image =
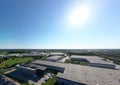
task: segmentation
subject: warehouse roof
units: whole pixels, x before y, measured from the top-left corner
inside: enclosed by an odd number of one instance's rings
[[[41,70],[46,70],[48,68],[43,66],[32,64],[30,64],[31,69],[32,68],[35,68]]]
[[[91,63],[96,63],[105,64],[109,64],[116,65],[111,61],[110,60],[108,61],[103,58],[96,56],[84,56],[76,55],[72,55],[71,58],[72,58],[76,59],[74,58],[79,59],[85,59]]]
[[[35,60],[37,61],[33,61],[32,63],[45,65],[57,67],[65,68],[66,66],[66,64],[62,63],[58,63],[47,61],[39,60]]]
[[[52,57],[48,57],[47,60],[60,60],[58,59],[65,57],[63,56],[50,56]]]
[[[58,77],[69,80],[76,82],[77,82],[89,85],[120,85],[120,71],[116,70],[107,69],[101,68],[92,67],[77,65],[69,64],[65,69],[64,73],[58,73],[57,76]]]
[[[50,54],[63,54],[65,53],[55,52],[50,52]]]
[[[24,65],[16,65],[16,67],[25,68],[23,69],[35,70],[39,69],[42,70],[46,70],[47,67],[42,66],[33,64],[28,64]]]
[[[55,56],[66,56],[66,54],[57,52],[50,52],[49,55],[50,56],[54,55]]]
[[[0,55],[0,57],[6,56],[4,55]]]
[[[80,83],[91,85],[120,85],[120,71],[118,70],[107,69],[103,68],[99,68],[86,66],[71,64],[60,63],[54,62],[46,61],[36,60],[38,61],[34,61],[34,63],[43,64],[50,66],[60,67],[64,67],[65,68],[64,73],[59,73],[58,72],[57,77],[69,80]]]
[[[37,69],[35,68],[33,68],[22,65],[16,65],[16,67],[26,69],[34,71]]]

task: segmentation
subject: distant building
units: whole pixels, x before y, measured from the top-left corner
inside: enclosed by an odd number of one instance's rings
[[[7,57],[19,57],[21,55],[17,53],[12,53],[14,54],[8,54]]]
[[[40,52],[41,56],[45,56],[47,53],[44,52]]]
[[[49,53],[49,56],[66,56],[66,54],[62,53],[53,52]]]
[[[20,57],[29,57],[31,56],[34,57],[32,56],[37,57],[41,56],[41,54],[30,54],[26,53],[24,54],[20,54]]]
[[[7,56],[3,55],[0,55],[0,58],[5,58]]]
[[[88,61],[91,66],[100,67],[108,68],[115,69],[116,68],[116,64],[113,63],[113,61],[107,60],[103,58],[96,56],[84,56],[76,55],[72,55],[71,58],[71,60],[75,60],[80,61],[84,60]]]
[[[53,52],[49,53],[48,57],[49,56],[46,60],[48,61],[57,62],[67,56],[65,55],[67,54],[62,53]]]
[[[65,57],[63,56],[51,56],[46,59],[48,61],[57,62]]]

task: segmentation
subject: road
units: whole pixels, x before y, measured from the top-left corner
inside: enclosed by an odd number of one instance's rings
[[[58,61],[59,62],[64,63],[67,58],[68,60],[68,56],[66,56],[66,57]]]

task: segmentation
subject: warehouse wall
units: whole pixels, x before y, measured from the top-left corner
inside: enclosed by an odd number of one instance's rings
[[[108,68],[115,69],[116,65],[105,64],[95,63],[90,63],[91,66],[99,67]]]
[[[57,85],[87,85],[85,84],[84,84],[72,81],[61,78],[57,77],[56,80]]]

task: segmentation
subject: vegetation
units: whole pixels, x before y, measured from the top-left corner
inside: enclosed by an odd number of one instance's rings
[[[47,56],[43,56],[39,59],[44,60],[45,60],[49,57]]]
[[[0,54],[4,55],[8,55],[8,52],[6,51],[2,51],[4,52],[0,52]]]
[[[55,84],[56,76],[55,75],[47,81],[41,84],[42,85],[54,85]]]
[[[30,62],[34,60],[32,57],[24,57],[20,58],[10,58],[6,60],[5,61],[0,63],[0,68],[4,68],[5,69],[13,66],[17,64],[23,63]]]
[[[0,63],[4,62],[6,60],[4,58],[0,58]]]

